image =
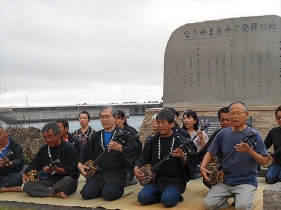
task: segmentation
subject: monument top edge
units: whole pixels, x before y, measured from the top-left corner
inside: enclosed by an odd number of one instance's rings
[[[187,23],[181,26],[183,26],[189,24],[197,24],[210,22],[223,21],[229,21],[237,19],[248,19],[265,18],[281,18],[281,16],[279,16],[275,14],[270,14],[272,15],[268,15],[254,16],[241,16],[235,17],[225,18],[217,19],[213,19],[202,21],[193,22]]]
[[[277,19],[279,18],[281,22],[281,16],[280,16],[273,14],[271,15],[254,16],[245,16],[237,17],[225,18],[209,20],[195,22],[187,23],[183,25],[182,25],[175,30],[174,32],[181,28],[189,25],[200,24],[207,24],[211,22],[216,22],[227,21],[225,22],[229,21],[238,20],[238,19],[242,21],[244,21],[248,19],[254,19],[252,20],[257,19],[264,18],[273,19]]]

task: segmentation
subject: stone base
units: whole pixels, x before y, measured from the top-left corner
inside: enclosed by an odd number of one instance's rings
[[[263,210],[274,210],[281,209],[281,182],[278,182],[278,183],[271,185],[273,186],[266,187],[263,191]]]

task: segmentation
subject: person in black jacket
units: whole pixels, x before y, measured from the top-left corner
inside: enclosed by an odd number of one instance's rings
[[[230,126],[231,126],[230,118],[229,117],[229,107],[222,107],[218,112],[217,117],[218,115],[219,122],[221,126],[221,128],[217,129],[210,137],[208,141],[203,148],[199,151],[197,155],[198,155],[198,161],[201,162],[202,162],[203,159],[205,154],[207,153],[207,150],[209,146],[212,142],[217,134],[221,129],[226,128]]]
[[[157,126],[156,119],[157,113],[153,115],[150,122],[151,122],[152,133],[150,133],[146,138],[146,142],[145,140],[144,147],[145,145],[157,132]]]
[[[126,181],[127,173],[126,167],[133,164],[139,155],[139,153],[136,142],[128,132],[119,128],[116,124],[117,112],[115,108],[111,106],[103,106],[100,112],[100,119],[103,129],[94,133],[90,140],[84,146],[79,158],[78,168],[82,174],[87,177],[89,171],[87,166],[84,165],[86,161],[92,160],[97,168],[94,176],[88,177],[85,184],[80,192],[82,198],[86,200],[102,197],[109,201],[112,201],[120,198],[123,194]]]
[[[82,149],[82,143],[77,139],[70,135],[69,130],[69,124],[67,120],[65,119],[60,119],[56,120],[56,122],[58,125],[60,129],[60,138],[64,141],[68,142],[73,145],[76,149],[78,153],[79,156]]]
[[[17,141],[13,140],[9,134],[8,127],[8,126],[5,122],[1,121],[0,122],[0,192],[17,191],[22,191],[21,185],[22,185],[21,173],[20,173],[23,168],[24,162],[23,154],[23,150],[21,146]]]
[[[117,110],[117,115],[116,122],[117,126],[125,130],[131,134],[134,138],[138,146],[140,153],[142,149],[142,143],[139,139],[138,131],[133,127],[129,125],[128,126],[127,120],[125,114],[122,110]]]
[[[128,125],[127,120],[125,114],[122,110],[117,110],[117,113],[116,124],[119,128],[123,129],[131,134],[136,142],[138,147],[139,153],[141,153],[142,149],[142,143],[139,138],[138,131],[134,128],[133,127]],[[127,170],[126,186],[133,185],[138,183],[136,179],[134,178],[134,174],[133,170],[135,165],[135,163],[131,164],[132,165],[127,164],[126,170]]]
[[[174,115],[174,125],[173,129],[179,134],[187,138],[191,138],[190,134],[185,129],[181,128],[177,122],[178,118],[180,114],[180,113],[173,108],[169,107],[166,108],[169,109]]]
[[[213,141],[216,136],[221,129],[226,128],[230,126],[231,126],[231,124],[229,114],[229,107],[221,107],[223,108],[219,109],[217,116],[218,116],[219,122],[221,126],[221,128],[217,129],[210,137],[208,141],[205,145],[197,154],[199,163],[201,163],[203,160],[204,156],[207,152],[207,150],[209,146]],[[203,183],[206,187],[211,188],[210,184],[203,179]],[[223,157],[221,157],[217,157],[219,158],[219,163],[222,158]]]
[[[136,165],[134,169],[134,173],[139,182],[143,182],[146,178],[145,174],[140,169],[145,165],[151,165],[152,168],[157,166],[152,172],[156,178],[151,180],[151,182],[146,184],[142,190],[138,193],[138,200],[141,205],[150,205],[161,201],[165,207],[174,207],[179,201],[183,201],[183,197],[181,195],[185,191],[187,182],[190,180],[196,170],[197,164],[196,147],[191,139],[188,145],[181,148],[178,147],[187,139],[185,137],[179,134],[173,129],[174,125],[174,114],[169,109],[165,108],[158,113],[156,117],[158,132],[152,139],[147,142],[140,157],[136,161]],[[168,158],[165,157],[170,154],[172,155]]]
[[[56,197],[67,198],[69,194],[75,193],[78,185],[78,170],[77,166],[78,162],[78,153],[74,146],[60,139],[60,129],[56,122],[51,122],[44,125],[42,131],[46,144],[41,147],[29,165],[25,170],[22,177],[24,184],[23,188],[24,192],[34,197]],[[39,180],[33,181],[29,180],[27,174],[34,170],[38,171]],[[40,173],[44,173],[42,177]]]
[[[269,149],[273,144],[275,156],[274,154],[274,156],[275,160],[272,165],[270,165],[265,175],[265,181],[269,184],[273,184],[279,182],[281,182],[281,150],[280,152],[281,144],[281,106],[278,106],[276,110],[275,111],[275,118],[277,122],[278,126],[274,128],[271,129],[267,135],[264,142],[266,147],[266,149]]]

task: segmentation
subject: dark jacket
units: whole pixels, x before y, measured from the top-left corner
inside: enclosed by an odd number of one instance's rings
[[[15,140],[14,141],[11,137],[10,139],[10,143],[8,149],[8,151],[12,151],[13,153],[9,158],[10,161],[12,161],[15,167],[14,168],[8,167],[0,167],[0,179],[4,179],[3,178],[11,173],[21,172],[23,168],[24,163],[23,152],[22,146]]]

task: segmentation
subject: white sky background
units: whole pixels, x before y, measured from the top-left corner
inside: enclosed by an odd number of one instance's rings
[[[0,0],[1,12],[1,34],[0,102],[0,107],[19,106],[27,106],[72,105],[84,103],[90,104],[101,103],[119,103],[133,101],[139,102],[160,101],[163,93],[164,54],[167,43],[172,32],[183,25],[190,23],[227,18],[246,16],[275,15],[281,16],[281,0],[158,0],[28,0]]]

